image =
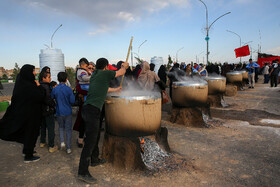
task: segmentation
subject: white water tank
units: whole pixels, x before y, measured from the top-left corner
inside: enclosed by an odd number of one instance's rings
[[[162,64],[163,66],[164,61],[163,63],[163,59],[164,58],[155,56],[151,58],[151,63],[155,64],[155,69],[154,70],[157,75],[159,69]]]
[[[62,49],[54,49],[48,48],[46,49],[42,49],[40,55],[39,54],[40,64],[40,69],[41,71],[43,67],[47,66],[50,68],[51,72],[51,80],[57,82],[57,84],[59,83],[57,79],[57,74],[60,72],[65,72],[64,55],[61,50]]]

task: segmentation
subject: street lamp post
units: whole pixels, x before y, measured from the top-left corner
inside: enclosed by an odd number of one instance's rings
[[[54,35],[61,26],[62,28],[62,23],[54,32],[51,38],[51,48],[53,48],[52,40],[54,36]]]
[[[140,54],[139,50],[140,52],[140,47],[146,42],[148,41],[146,40],[144,41],[139,45],[138,50],[138,56],[140,60]]]
[[[241,39],[240,35],[239,35],[236,33],[232,31],[228,30],[225,31],[232,33],[233,34],[234,34],[239,37],[240,41],[240,48],[241,46]],[[240,64],[241,62],[241,56],[240,58]]]
[[[205,52],[203,51],[197,55],[196,56],[196,63],[200,63],[199,62],[198,56],[202,54],[203,53]],[[204,63],[204,62],[203,61],[203,63]]]
[[[178,49],[176,53],[176,63],[178,63],[178,52],[184,48],[183,46],[182,48]]]
[[[206,55],[206,65],[208,62],[208,56],[210,52],[209,51],[209,38],[210,40],[209,35],[209,31],[211,27],[217,20],[226,15],[231,13],[232,12],[228,12],[220,16],[210,24],[209,28],[208,25],[208,9],[205,3],[201,0],[198,0],[202,3],[203,3],[206,9],[206,35],[205,39],[207,44]]]

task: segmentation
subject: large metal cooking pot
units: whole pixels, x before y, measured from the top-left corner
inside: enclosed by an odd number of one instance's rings
[[[151,135],[155,133],[160,127],[161,117],[161,97],[159,93],[158,96],[107,96],[105,103],[106,128],[106,131],[113,135],[129,137],[135,137]]]
[[[173,105],[180,107],[187,107],[202,106],[206,104],[207,103],[208,91],[208,86],[207,82],[173,82],[172,89],[172,101]]]
[[[233,83],[238,82],[242,82],[243,76],[242,78],[242,73],[239,71],[234,71],[226,73],[226,77],[228,82]]]
[[[208,85],[208,95],[213,95],[225,93],[226,89],[226,78],[224,77],[205,77],[204,79],[207,81]]]
[[[242,74],[243,81],[244,80],[248,79],[248,72],[245,70],[243,70],[240,71]]]

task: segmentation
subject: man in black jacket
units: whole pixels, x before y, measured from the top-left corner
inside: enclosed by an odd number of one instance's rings
[[[51,89],[50,84],[51,80],[50,73],[48,72],[42,71],[39,76],[43,79],[40,83],[42,87],[43,87],[45,91],[45,95],[44,102],[42,106],[42,118],[41,129],[40,146],[41,148],[45,147],[46,143],[46,129],[48,129],[48,141],[49,151],[50,153],[54,152],[58,150],[58,147],[54,145],[55,131],[54,132],[55,126],[54,114],[55,112],[55,103],[53,99],[51,97]]]
[[[269,74],[270,76],[270,81],[271,87],[277,87],[278,81],[278,76],[280,69],[279,59],[277,59],[272,62],[272,67]]]
[[[170,81],[169,89],[169,93],[171,100],[172,98],[172,86],[173,82],[178,81],[179,81],[178,78],[179,80],[181,76],[182,77],[186,76],[186,73],[183,71],[179,69],[179,64],[177,63],[175,63],[169,73],[167,74]]]

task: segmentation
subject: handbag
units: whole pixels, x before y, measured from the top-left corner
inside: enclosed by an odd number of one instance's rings
[[[162,104],[163,104],[167,103],[170,99],[166,91],[164,90],[161,91],[162,95]]]

